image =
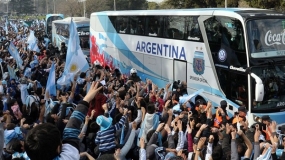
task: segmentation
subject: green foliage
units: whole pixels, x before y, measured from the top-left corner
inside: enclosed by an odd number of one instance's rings
[[[175,8],[209,8],[224,7],[225,5],[225,0],[165,0],[163,5],[173,6],[171,7]],[[228,0],[228,2],[227,6],[230,7],[238,7],[239,1],[240,0]],[[162,5],[161,6],[164,8]]]
[[[159,7],[158,3],[154,2],[148,2],[148,10],[152,10],[159,9]]]
[[[33,14],[35,10],[34,4],[33,0],[27,0],[23,1],[19,0],[11,0],[9,4],[10,7],[13,12],[16,12],[22,14]]]
[[[148,4],[146,0],[115,0],[116,6],[116,10],[139,10],[146,9],[148,8]],[[111,10],[114,10],[114,0],[105,0],[107,1],[107,5],[109,6]]]

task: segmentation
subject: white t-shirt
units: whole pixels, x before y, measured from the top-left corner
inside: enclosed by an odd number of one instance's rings
[[[0,93],[3,94],[4,94],[4,89],[2,85],[0,85]]]
[[[80,155],[78,150],[76,148],[69,144],[63,144],[62,147],[62,152],[60,154],[60,158],[58,159],[63,160],[78,160],[80,159]]]

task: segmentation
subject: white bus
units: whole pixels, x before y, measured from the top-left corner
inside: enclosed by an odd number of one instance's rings
[[[167,83],[179,80],[187,81],[188,93],[193,93],[203,88],[203,93],[214,106],[219,106],[221,100],[225,99],[228,103],[227,113],[232,116],[242,104],[247,107],[249,124],[253,124],[255,119],[264,115],[268,115],[280,125],[285,123],[285,27],[285,15],[270,10],[247,8],[211,8],[207,9],[154,10],[120,11],[111,11],[91,13],[90,35],[91,43],[90,55],[91,61],[98,60],[103,64],[113,67],[118,67],[127,75],[132,67],[136,68],[142,79],[149,78],[161,88]]]
[[[89,48],[90,44],[89,43],[89,37],[90,19],[88,18],[82,17],[69,17],[62,20],[57,20],[52,22],[52,43],[60,49],[61,47],[61,43],[64,41],[67,47],[69,36],[69,27],[71,20],[72,19],[75,23],[77,28],[80,41],[80,45],[84,54],[89,56],[90,53]]]
[[[45,21],[46,20],[45,32],[46,32],[48,36],[51,36],[52,32],[51,34],[52,30],[52,21],[57,20],[61,20],[65,17],[64,16],[63,14],[47,14],[46,17]]]

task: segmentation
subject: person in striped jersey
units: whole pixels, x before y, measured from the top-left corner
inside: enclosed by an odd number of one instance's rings
[[[124,109],[123,115],[119,121],[114,125],[112,125],[112,123],[113,119],[109,116],[108,111],[107,113],[105,109],[105,114],[97,117],[96,122],[100,127],[100,131],[98,131],[95,140],[95,144],[99,145],[99,149],[100,155],[114,153],[115,151],[116,146],[115,139],[115,135],[116,131],[121,129],[125,123],[125,121],[127,117],[128,109]]]

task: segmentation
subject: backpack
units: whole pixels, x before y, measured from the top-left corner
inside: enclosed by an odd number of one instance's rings
[[[24,104],[26,104],[27,114],[29,116],[32,114],[30,113],[35,113],[36,109],[38,114],[40,113],[40,101],[36,97],[32,95],[28,95],[26,99],[26,103]],[[33,100],[32,104],[31,102],[30,104],[31,100]]]

